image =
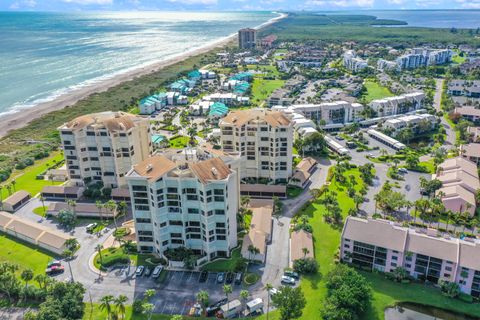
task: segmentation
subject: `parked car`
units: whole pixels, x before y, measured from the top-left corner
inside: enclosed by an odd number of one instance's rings
[[[54,275],[59,274],[64,272],[64,266],[61,266],[55,265],[46,269],[46,271],[45,271],[47,275]]]
[[[217,277],[216,281],[217,279],[217,283],[223,283],[225,279],[225,273],[221,272],[219,273],[218,273]]]
[[[272,296],[278,293],[279,291],[278,289],[274,288],[270,289],[269,292],[270,296]]]
[[[283,275],[285,276],[282,276],[281,281],[282,284],[294,285],[295,283],[295,279],[291,277],[287,276]]]
[[[86,227],[86,231],[89,233],[92,233],[93,231],[98,225],[97,223],[90,223],[92,224],[88,224]]]
[[[290,271],[286,271],[285,270],[284,275],[295,279],[295,280],[299,280],[299,274],[296,272]]]
[[[234,278],[234,273],[230,272],[228,272],[226,276],[226,282],[227,284],[231,284],[233,282]]]
[[[206,271],[202,271],[199,278],[199,282],[203,283],[204,281],[205,283],[208,278],[208,272]]]
[[[51,261],[47,264],[47,268],[49,268],[53,266],[59,266],[63,265],[60,263],[62,262],[57,260],[53,260]]]
[[[146,267],[144,272],[144,276],[147,277],[149,277],[151,273],[151,269],[147,267]]]
[[[243,273],[241,272],[237,273],[236,272],[235,279],[235,283],[236,285],[240,285],[242,282],[243,277]]]
[[[225,298],[221,300],[220,300],[215,303],[210,305],[210,307],[220,307],[225,304],[226,304],[228,300]]]
[[[160,275],[163,269],[163,266],[156,266],[153,271],[152,276],[154,278],[158,278]]]
[[[405,168],[400,168],[399,167],[398,172],[406,174],[407,172],[408,174],[408,170]]]
[[[135,272],[136,276],[141,276],[143,273],[145,269],[145,267],[143,266],[139,266],[137,267]]]

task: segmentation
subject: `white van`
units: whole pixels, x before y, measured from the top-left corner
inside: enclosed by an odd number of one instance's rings
[[[256,298],[256,299],[249,301],[246,305],[246,313],[249,313],[245,315],[249,315],[258,311],[260,311],[263,309],[264,305],[263,300],[260,298]]]

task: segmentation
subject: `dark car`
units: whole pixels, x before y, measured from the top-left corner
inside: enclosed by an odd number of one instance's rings
[[[46,271],[45,271],[47,275],[54,275],[59,274],[64,272],[64,267],[60,265],[60,266],[55,265],[46,269]]]
[[[208,278],[208,272],[206,271],[202,271],[199,278],[199,282],[203,283],[204,281],[205,283]]]
[[[235,283],[236,285],[240,285],[242,282],[243,277],[243,273],[240,272],[236,274],[235,277]]]
[[[230,272],[228,272],[226,278],[226,282],[227,284],[231,284],[233,282],[234,278],[234,273]]]
[[[225,298],[221,300],[220,300],[215,303],[209,306],[212,308],[217,307],[221,307],[221,306],[226,304],[229,301]]]
[[[286,271],[285,270],[284,275],[295,279],[295,280],[299,280],[299,274],[296,272],[290,271]]]
[[[212,317],[216,315],[216,314],[220,309],[220,307],[208,307],[204,310],[206,311],[206,316],[208,317]]]
[[[225,279],[225,273],[221,272],[219,273],[218,273],[217,277],[216,281],[217,279],[217,283],[223,283]]]

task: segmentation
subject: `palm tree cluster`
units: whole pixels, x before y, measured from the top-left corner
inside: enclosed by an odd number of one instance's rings
[[[112,295],[107,295],[102,297],[100,301],[100,309],[107,312],[107,320],[114,320],[125,319],[126,307],[126,302],[128,301],[128,297],[124,295],[120,295],[116,298]]]

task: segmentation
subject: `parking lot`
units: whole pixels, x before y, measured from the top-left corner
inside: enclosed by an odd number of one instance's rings
[[[155,306],[155,312],[165,314],[187,314],[190,309],[196,302],[196,295],[199,291],[204,290],[208,292],[210,297],[210,305],[225,298],[223,291],[223,285],[225,281],[221,283],[217,282],[217,272],[208,272],[208,276],[204,282],[200,282],[200,278],[201,272],[195,271],[163,271],[167,274],[159,278],[163,280],[159,283],[153,277],[135,276],[135,267],[122,266],[111,270],[105,277],[104,281],[116,280],[120,282],[124,282],[128,279],[135,283],[135,297],[140,298],[144,291],[148,289],[156,289],[156,294],[152,301]],[[238,285],[233,282],[229,284],[232,286],[233,291],[229,296],[229,301],[238,298],[240,291],[245,288],[242,284]]]

